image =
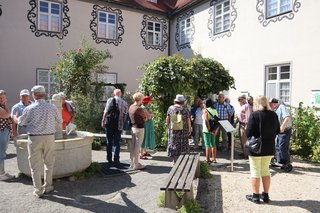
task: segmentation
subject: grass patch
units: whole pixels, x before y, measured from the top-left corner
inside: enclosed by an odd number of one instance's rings
[[[211,175],[210,171],[208,167],[208,164],[204,162],[201,161],[200,164],[200,173],[201,177],[207,179],[207,178],[211,178],[212,177],[212,173]]]
[[[178,209],[178,212],[181,213],[201,213],[202,211],[202,210],[197,200],[189,199],[191,200],[188,200],[182,205],[180,209]]]
[[[98,173],[100,173],[101,169],[101,165],[97,162],[92,162],[90,166],[85,170],[81,172],[77,172],[72,175],[78,180],[87,179],[93,176]]]
[[[163,208],[165,205],[165,192],[163,191],[162,190],[159,194],[157,202],[157,206],[160,208]]]

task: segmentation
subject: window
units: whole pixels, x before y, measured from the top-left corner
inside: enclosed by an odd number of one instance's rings
[[[267,17],[271,17],[288,12],[290,12],[292,9],[291,0],[267,0]]]
[[[160,46],[161,46],[162,30],[162,24],[158,22],[148,21],[147,22],[147,44],[151,45]]]
[[[157,0],[146,0],[149,2],[156,3],[157,5]]]
[[[106,7],[98,5],[93,5],[93,10],[91,13],[93,19],[90,22],[90,28],[92,32],[92,37],[94,41],[98,44],[102,42],[104,43],[111,44],[111,43],[117,46],[121,43],[122,39],[122,35],[124,34],[124,28],[122,24],[123,19],[122,15],[122,11],[119,9],[114,9],[110,7]]]
[[[49,97],[54,94],[54,78],[49,69],[37,69],[37,84],[40,85],[44,86],[46,90],[48,97]]]
[[[191,19],[189,18],[187,18],[181,21],[180,22],[180,41],[179,43],[180,45],[190,43],[191,39]]]
[[[38,14],[38,29],[40,30],[47,31],[60,32],[61,30],[61,4],[59,3],[47,1],[39,1]]]
[[[291,75],[291,65],[289,64],[284,64],[282,65],[277,65],[267,66],[266,69],[266,96],[270,97],[274,97],[278,98],[282,100],[286,103],[290,103],[290,99]]]
[[[103,38],[115,40],[117,36],[116,35],[116,14],[112,13],[104,12],[99,12],[98,25],[98,36],[99,38]]]
[[[224,32],[229,30],[230,28],[230,10],[231,12],[230,6],[230,2],[229,0],[227,1],[223,1],[214,5],[214,23],[213,21],[214,27],[214,33],[216,34]]]
[[[117,73],[113,73],[110,72],[106,73],[97,73],[97,82],[101,83],[110,84],[117,84]],[[107,101],[108,97],[110,97],[112,94],[115,88],[114,86],[104,86],[103,96],[101,97],[101,101]]]

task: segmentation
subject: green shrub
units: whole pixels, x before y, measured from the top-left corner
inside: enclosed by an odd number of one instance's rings
[[[101,165],[97,162],[92,162],[90,166],[85,170],[81,172],[77,172],[72,175],[78,180],[85,179],[87,179],[93,176],[98,173],[100,173],[101,169]]]
[[[294,131],[291,140],[291,148],[292,154],[297,155],[303,159],[320,161],[320,118],[316,114],[315,109],[308,107],[303,107],[303,103],[301,102],[298,108],[292,110],[293,120],[293,127]]]
[[[101,150],[102,142],[103,144],[103,139],[101,138],[94,138],[92,145],[92,150]]]
[[[181,213],[201,213],[202,211],[202,210],[197,200],[189,199],[191,200],[188,200],[182,205],[180,209],[178,209],[178,212]]]
[[[208,167],[208,164],[204,162],[200,162],[200,174],[202,178],[210,178],[212,177],[212,173],[211,175],[210,171]]]

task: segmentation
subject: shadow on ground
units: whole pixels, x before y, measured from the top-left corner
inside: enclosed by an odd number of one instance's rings
[[[307,210],[308,212],[317,213],[319,212],[320,208],[320,201],[318,200],[285,200],[283,201],[272,201],[268,204],[270,205],[279,206],[294,206]]]

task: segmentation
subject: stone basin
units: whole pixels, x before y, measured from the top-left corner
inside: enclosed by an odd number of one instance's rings
[[[75,135],[71,135],[66,138],[55,140],[55,162],[53,172],[53,178],[59,178],[69,176],[76,172],[80,172],[83,171],[91,165],[92,159],[92,150],[93,134],[89,132],[80,131],[76,131]],[[31,173],[29,165],[27,144],[28,142],[27,135],[18,138],[16,143],[17,157],[18,169],[27,176],[31,176]],[[43,171],[42,174],[43,177]]]

